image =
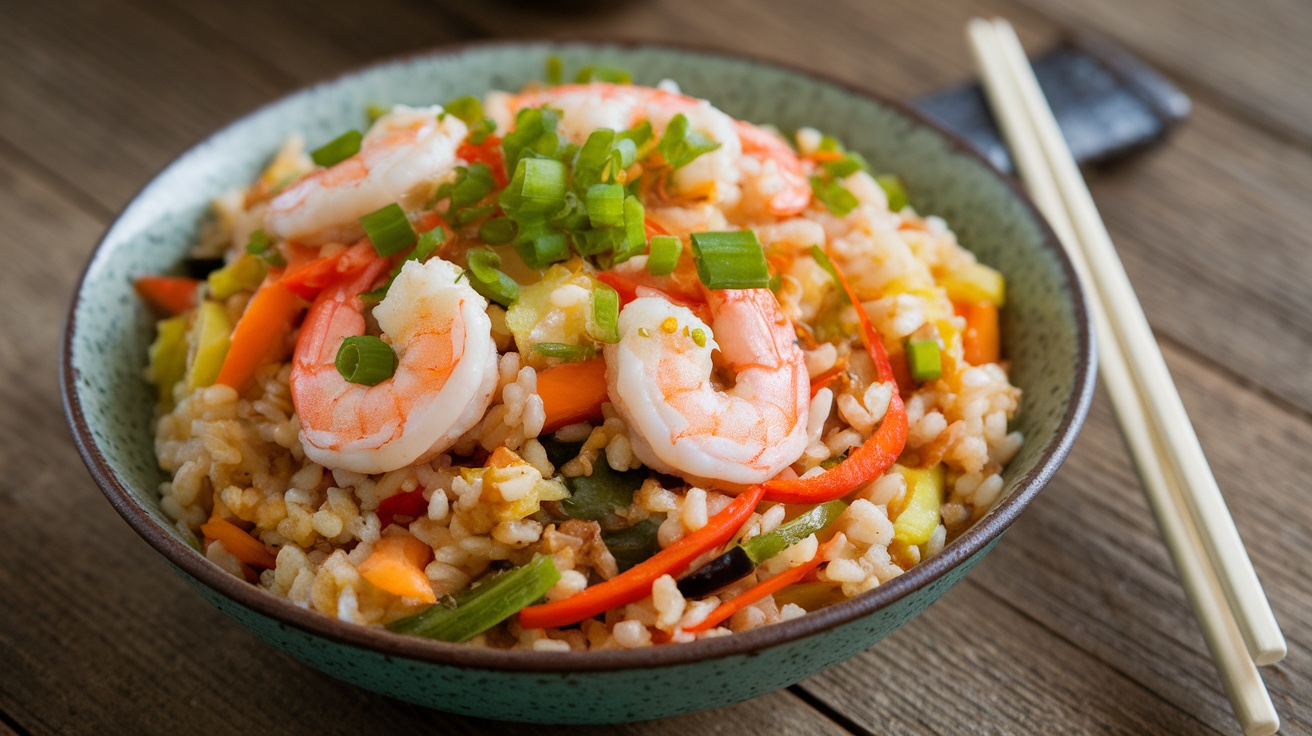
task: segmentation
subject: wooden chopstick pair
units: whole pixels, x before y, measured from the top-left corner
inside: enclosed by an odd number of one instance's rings
[[[1101,376],[1130,449],[1150,503],[1236,715],[1247,735],[1270,734],[1279,728],[1279,719],[1255,665],[1277,663],[1286,654],[1286,643],[1214,479],[1146,319],[1077,166],[1046,101],[1012,26],[1007,21],[974,19],[967,30],[990,103],[1028,190],[1056,233],[1088,293],[1098,344]]]

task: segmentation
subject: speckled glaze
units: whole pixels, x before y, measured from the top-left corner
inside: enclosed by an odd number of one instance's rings
[[[804,72],[713,52],[640,44],[560,43],[535,42],[465,46],[391,61],[297,92],[233,123],[184,154],[144,188],[109,230],[89,263],[69,313],[61,372],[67,414],[85,462],[112,504],[207,600],[279,648],[329,674],[395,697],[448,711],[507,720],[571,723],[643,720],[729,704],[786,686],[866,649],[924,610],[981,559],[1062,462],[1087,411],[1093,384],[1092,341],[1082,295],[1049,230],[1018,190],[974,155],[911,112]],[[876,170],[900,173],[918,210],[943,216],[965,245],[1008,277],[1008,297],[1003,324],[1005,349],[1025,398],[1015,424],[1027,441],[1005,475],[1003,498],[989,514],[935,557],[868,594],[798,619],[729,637],[643,650],[568,654],[478,650],[350,625],[301,609],[226,574],[184,544],[158,507],[157,486],[164,479],[152,453],[152,391],[141,378],[153,319],[131,291],[133,277],[176,270],[214,194],[249,182],[287,134],[300,131],[313,144],[363,124],[366,104],[380,102],[427,104],[494,89],[514,89],[539,77],[549,54],[561,56],[567,70],[598,62],[634,70],[639,84],[675,78],[687,93],[707,98],[731,115],[789,131],[806,124],[822,128],[864,154]]]

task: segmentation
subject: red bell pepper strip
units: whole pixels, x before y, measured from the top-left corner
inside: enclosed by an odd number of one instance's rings
[[[193,278],[166,276],[143,276],[134,280],[134,287],[139,296],[158,312],[171,316],[176,316],[196,306],[199,281]]]
[[[498,190],[503,189],[507,186],[509,181],[505,166],[501,144],[502,139],[494,135],[488,135],[480,144],[473,144],[467,141],[459,146],[456,153],[458,157],[470,163],[484,163],[490,168]]]
[[[895,462],[905,446],[908,432],[908,419],[899,391],[895,388],[892,393],[887,410],[877,430],[859,447],[854,450],[840,464],[818,476],[788,480],[772,480],[766,482],[765,500],[788,503],[818,503],[840,498],[876,478]],[[835,274],[856,309],[867,350],[877,370],[881,381],[894,381],[894,373],[881,338],[874,328],[866,311],[857,298],[844,274],[835,264]]]
[[[836,538],[820,545],[812,558],[795,567],[791,568],[755,585],[734,598],[719,605],[701,622],[684,630],[690,633],[698,633],[706,631],[728,619],[736,612],[802,579],[824,561],[826,555],[835,544]]]
[[[389,497],[381,501],[376,511],[380,524],[379,528],[383,529],[394,522],[395,517],[400,516],[417,517],[425,515],[428,507],[428,502],[423,496],[423,488],[418,488],[413,491],[400,493]]]
[[[299,266],[293,261],[279,282],[285,287],[304,299],[312,301],[326,288],[353,276],[363,270],[378,257],[373,245],[366,239],[334,255],[316,258]]]
[[[650,558],[615,577],[588,588],[566,599],[527,607],[518,612],[521,627],[528,629],[567,626],[620,606],[626,605],[650,595],[654,582],[664,574],[679,575],[701,555],[726,543],[746,522],[759,502],[764,488],[758,484],[744,491],[700,529],[676,541]]]

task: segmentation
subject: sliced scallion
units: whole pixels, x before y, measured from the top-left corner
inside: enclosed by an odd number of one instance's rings
[[[608,159],[615,136],[615,132],[607,128],[599,128],[592,131],[579,152],[574,165],[574,183],[577,191],[586,192],[591,186],[601,183],[603,171]]]
[[[678,237],[670,235],[654,235],[650,240],[648,258],[646,266],[649,273],[659,276],[667,275],[673,272],[677,265],[682,252],[682,243]]]
[[[397,356],[391,347],[378,337],[363,335],[344,338],[336,356],[335,363],[338,372],[349,382],[373,386],[393,376],[397,365]]]
[[[763,288],[768,285],[770,278],[763,248],[752,230],[693,233],[691,237],[692,247],[699,278],[706,287],[713,290],[728,289]]]
[[[460,119],[467,124],[472,124],[484,118],[483,108],[480,100],[474,96],[465,96],[448,101],[443,107],[446,112]]]
[[[841,217],[846,215],[858,206],[859,202],[854,195],[839,182],[831,180],[827,181],[817,176],[812,176],[811,183],[813,194],[820,201],[834,214]]]
[[[547,57],[545,64],[545,78],[548,84],[553,86],[562,84],[563,78],[563,62],[559,56],[552,54]]]
[[[267,235],[263,229],[256,229],[250,236],[246,245],[246,252],[260,257],[271,266],[286,266],[286,260],[277,249],[273,247]]]
[[[404,212],[398,204],[393,203],[360,218],[359,221],[380,256],[387,257],[401,252],[415,243],[417,236]]]
[[[718,149],[721,144],[701,132],[691,129],[686,115],[679,113],[671,120],[657,146],[662,156],[672,168],[677,169],[689,163],[700,155]]]
[[[517,230],[514,222],[505,217],[496,217],[487,220],[480,225],[478,232],[478,238],[491,245],[501,245],[509,242],[515,238]]]
[[[620,307],[620,299],[617,291],[609,285],[598,283],[591,293],[591,312],[590,331],[593,337],[603,342],[616,344],[619,340],[618,321]]]
[[[557,232],[542,235],[531,240],[521,242],[517,240],[515,248],[521,258],[530,268],[539,269],[547,267],[551,264],[567,260],[570,252],[570,242],[566,235]]]
[[[937,379],[942,375],[942,369],[939,343],[934,339],[917,340],[913,339],[906,343],[906,354],[909,371],[914,380],[921,382]]]
[[[846,289],[844,289],[840,281],[836,268],[824,250],[817,245],[811,246],[811,254],[813,258],[830,276],[837,293],[840,305],[850,303]]]
[[[489,248],[483,247],[469,250],[466,255],[471,286],[482,296],[503,306],[509,307],[519,296],[519,284],[499,269],[501,257]]]
[[[869,167],[866,161],[858,152],[848,152],[840,159],[822,163],[822,167],[833,177],[842,178],[862,170],[869,171]]]
[[[569,362],[576,362],[586,360],[596,355],[596,349],[589,345],[575,345],[563,343],[545,342],[533,345],[532,351],[539,353],[547,357],[560,359]]]
[[[359,131],[350,130],[310,153],[310,157],[316,165],[324,167],[331,167],[353,156],[359,152],[361,147],[362,135]]]
[[[618,184],[596,184],[588,188],[585,201],[588,216],[593,227],[597,228],[618,225],[624,220],[624,201],[625,195],[624,188]]]
[[[632,76],[628,71],[615,67],[600,65],[590,65],[582,68],[576,75],[575,83],[586,83],[595,81],[619,84],[631,84]]]
[[[623,262],[633,256],[642,253],[647,244],[645,220],[645,208],[636,196],[630,195],[625,198],[623,205],[623,216],[625,237],[622,248],[617,248],[615,263]]]
[[[889,210],[897,213],[909,203],[902,181],[897,175],[891,174],[876,176],[875,180],[884,191],[888,200]]]

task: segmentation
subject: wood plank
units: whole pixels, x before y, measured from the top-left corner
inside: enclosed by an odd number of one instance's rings
[[[1017,615],[1015,609],[972,578],[952,590],[930,609],[889,638],[869,650],[802,683],[808,691],[874,733],[925,734],[950,733],[1097,733],[1174,734],[1212,731],[1185,711],[1166,706],[1155,694],[1031,620]],[[998,563],[987,559],[982,566],[999,567]]]
[[[1161,543],[1105,401],[1100,397],[1077,447],[1056,480],[973,578],[1064,638],[1218,730],[1230,729],[1231,718],[1219,683],[1166,551]],[[1216,419],[1199,425],[1200,438],[1288,640],[1291,653],[1282,663],[1262,670],[1283,721],[1294,730],[1312,728],[1312,707],[1305,696],[1312,685],[1312,623],[1305,614],[1312,606],[1312,585],[1306,548],[1312,540],[1312,513],[1302,501],[1300,464],[1312,439],[1312,425],[1276,410],[1252,393],[1237,391],[1226,379],[1175,350],[1167,353],[1188,407],[1195,415]]]
[[[1119,3],[1093,3],[1076,0],[1015,0],[1022,5],[1045,14],[1072,28],[1089,28],[1112,37],[1181,80],[1187,80],[1195,93],[1220,102],[1237,116],[1278,130],[1306,145],[1312,144],[1312,90],[1305,72],[1312,64],[1312,48],[1306,41],[1312,34],[1312,5],[1294,0],[1215,0],[1203,3],[1186,0],[1146,0],[1134,3],[1133,13]]]
[[[0,588],[0,662],[0,712],[30,733],[82,732],[115,733],[129,725],[138,733],[303,733],[443,730],[469,734],[486,732],[577,733],[578,729],[513,728],[399,703],[327,677],[283,655],[205,603],[117,517],[88,478],[67,436],[57,391],[55,361],[64,300],[102,223],[82,212],[39,179],[0,157],[0,249],[8,265],[0,274],[0,306],[13,324],[25,324],[24,339],[0,341],[0,399],[9,410],[0,415],[0,471],[7,480],[0,490]],[[674,727],[693,735],[721,733],[726,720],[758,732],[805,734],[837,731],[832,721],[784,690],[744,704],[656,724],[633,724],[618,732],[643,735]],[[64,248],[33,248],[32,243],[62,243]],[[597,728],[582,733],[611,733],[613,729]]]

